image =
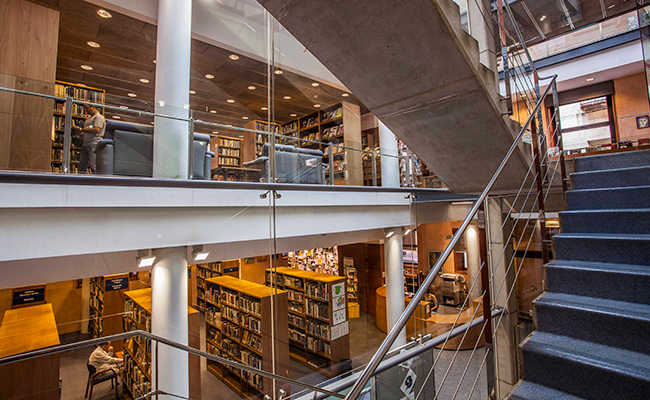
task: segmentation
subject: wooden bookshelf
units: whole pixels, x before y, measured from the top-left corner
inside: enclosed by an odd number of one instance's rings
[[[128,273],[92,278],[90,280],[89,317],[88,332],[92,338],[107,336],[123,332],[122,318],[117,317],[122,313],[124,306],[124,292],[129,290],[130,281]],[[115,352],[122,350],[123,340],[111,342]]]
[[[224,136],[217,136],[215,153],[217,154],[217,167],[242,167],[242,139]]]
[[[247,143],[253,143],[253,151],[249,153],[243,162],[247,162],[261,156],[263,144],[268,142],[268,136],[260,133],[249,133],[246,136]],[[245,124],[244,128],[264,132],[274,132],[278,135],[280,132],[280,125],[275,123],[270,123],[258,120],[254,120]]]
[[[197,291],[196,304],[198,309],[204,312],[206,308],[205,297],[205,286],[206,288],[205,280],[208,279],[221,276],[223,275],[223,262],[214,262],[212,263],[196,264],[196,287]]]
[[[278,267],[275,281],[278,288],[284,289],[287,293],[288,303],[288,308],[290,351],[291,358],[329,377],[334,377],[345,371],[349,367],[341,362],[349,358],[349,330],[346,289],[346,278],[341,276],[329,275],[283,267]],[[273,283],[271,269],[267,269],[266,281],[269,286]]]
[[[228,276],[206,279],[206,351],[213,354],[271,372],[275,362],[275,374],[289,377],[289,352],[287,316],[287,291],[277,290],[274,297],[275,313],[272,312],[271,303],[272,289],[266,286]],[[243,398],[262,398],[273,390],[272,380],[238,369],[228,367],[208,360],[207,369]],[[277,381],[275,390],[284,389],[288,394],[289,386]],[[274,341],[278,345],[274,352],[275,359],[271,358]]]
[[[65,109],[65,102],[57,100],[54,102],[52,131],[51,172],[62,172],[63,147],[64,141]],[[105,104],[105,90],[61,81],[56,81],[55,86],[55,96],[64,98],[70,95],[76,100],[86,101],[101,104]],[[78,132],[72,132],[70,155],[70,171],[76,173],[80,159],[80,155],[83,143],[82,134]],[[83,105],[77,104],[73,104],[72,116],[73,122],[79,126],[83,126],[85,119],[89,117],[85,112]],[[103,116],[104,112],[103,108],[99,110]]]
[[[124,366],[122,380],[126,389],[124,397],[137,398],[151,391],[152,380],[151,375],[152,371],[151,362],[151,341],[147,339],[134,337],[126,340],[123,347]],[[146,288],[124,292],[124,315],[123,319],[124,331],[141,330],[151,332],[151,288]],[[189,355],[189,383],[190,399],[201,399],[201,386],[200,357],[193,355]],[[200,349],[199,322],[200,315],[198,311],[188,306],[188,343],[190,347]]]

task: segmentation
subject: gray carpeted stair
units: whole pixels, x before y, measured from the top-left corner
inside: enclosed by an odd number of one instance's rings
[[[576,173],[572,174],[573,190],[568,193],[569,211],[560,213],[563,232],[554,237],[556,260],[546,266],[548,291],[535,301],[538,331],[528,337],[522,345],[524,365],[524,379],[510,398],[515,400],[572,399],[650,399],[650,150],[585,157],[576,159]]]

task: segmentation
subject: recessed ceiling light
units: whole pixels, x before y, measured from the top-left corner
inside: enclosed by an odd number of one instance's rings
[[[315,108],[319,108],[322,106],[319,104],[315,104],[314,106]]]
[[[586,79],[587,82],[590,82],[596,79],[593,77],[591,77]]]
[[[283,74],[283,71],[279,69],[277,70],[276,70],[273,72],[277,75],[279,75]]]
[[[217,110],[210,110],[210,113],[215,114],[217,113]]]
[[[231,99],[228,99],[227,102],[230,103],[235,103],[235,100]]]
[[[114,115],[113,118],[116,119],[121,119],[121,117],[116,115]]]
[[[112,15],[107,11],[102,9],[98,9],[100,10],[97,10],[97,14],[101,17],[103,18],[107,18],[107,19],[112,17]]]
[[[145,78],[141,78],[140,80],[139,78],[140,82],[145,83],[145,84],[150,82],[149,80]]]
[[[311,85],[314,87],[318,87],[319,85],[319,83],[315,82],[314,81]]]
[[[85,70],[93,70],[93,67],[92,67],[88,65],[81,65],[80,67]]]
[[[344,93],[343,92],[342,97],[349,97],[349,94],[348,93]]]
[[[206,74],[205,77],[208,79],[214,79],[214,75],[210,74]]]
[[[92,41],[88,41],[87,44],[91,47],[95,48],[99,48],[101,46],[96,42]]]
[[[192,90],[189,90],[189,94],[193,94],[191,95],[196,94],[196,91]]]
[[[251,90],[255,90],[256,88],[257,87],[250,85],[252,86],[248,86],[248,89]]]
[[[239,56],[234,54],[232,54],[228,57],[232,60],[238,60],[239,58]]]
[[[120,107],[119,105],[119,108],[124,109],[128,109],[128,106],[121,105]]]
[[[250,118],[246,116],[243,116],[242,119],[247,120]]]
[[[291,117],[297,117],[297,114],[290,114]]]
[[[128,93],[127,96],[130,97],[137,97],[137,94],[133,93]]]
[[[287,100],[291,99],[291,96],[284,96],[284,99]]]
[[[262,107],[261,110],[266,111],[268,110],[268,107]]]
[[[609,6],[608,9],[614,8],[616,4],[613,4]]]
[[[540,21],[542,21],[542,22],[548,17],[546,15],[542,15],[542,18],[541,16]]]

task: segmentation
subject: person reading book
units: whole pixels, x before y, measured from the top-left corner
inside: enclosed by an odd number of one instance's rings
[[[88,363],[96,369],[96,371],[106,371],[102,374],[119,374],[119,366],[123,361],[123,359],[115,357],[113,352],[113,348],[110,341],[98,346],[91,354],[89,358]]]
[[[89,169],[91,174],[96,172],[96,158],[95,149],[98,143],[104,136],[106,123],[105,118],[101,115],[96,107],[91,105],[84,105],[85,113],[90,116],[85,120],[83,128],[76,125],[72,126],[73,131],[82,133],[83,137],[83,142],[79,164],[79,172],[86,173]]]

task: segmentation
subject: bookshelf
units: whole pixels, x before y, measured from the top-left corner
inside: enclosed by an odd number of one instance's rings
[[[279,135],[281,125],[274,123],[270,123],[263,121],[257,120],[249,122],[243,126],[248,129],[265,132],[274,132]],[[262,152],[262,148],[263,144],[268,142],[268,136],[260,133],[250,133],[249,138],[253,142],[254,146],[254,150],[250,155],[255,157],[248,158],[244,161],[250,161],[256,157],[260,157]]]
[[[237,138],[222,136],[217,136],[217,146],[216,150],[217,158],[217,167],[242,167],[242,138]]]
[[[271,305],[272,289],[266,286],[228,276],[206,279],[206,296],[205,301],[207,306],[205,314],[206,351],[213,354],[271,372],[275,361],[275,373],[284,376],[289,377],[289,365],[287,311],[287,292],[276,289],[275,302],[275,319],[272,312]],[[240,396],[246,398],[262,398],[272,390],[272,380],[238,369],[228,367],[208,360],[207,369]],[[276,390],[283,389],[289,393],[289,386],[277,381]],[[275,360],[271,357],[274,338],[278,346],[275,350]],[[275,328],[275,337],[272,336],[272,328]]]
[[[64,145],[65,105],[65,101],[56,100],[54,103],[53,115],[54,114],[52,130],[51,161],[51,172],[62,172],[62,164]],[[76,100],[86,101],[101,104],[105,104],[105,90],[59,81],[55,81],[55,96],[64,98],[70,95]],[[81,133],[72,132],[70,155],[70,171],[76,173],[77,171],[80,158],[80,154],[83,143]],[[73,120],[78,126],[82,126],[87,116],[83,106],[79,104],[73,104],[72,116]],[[104,114],[103,108],[100,113]]]
[[[138,398],[151,391],[152,379],[151,353],[152,345],[150,340],[142,338],[134,337],[126,340],[123,347],[124,366],[122,379],[125,389],[125,398]],[[151,331],[151,287],[124,292],[124,314],[123,321],[124,331],[140,330]],[[201,399],[201,388],[200,357],[193,355],[189,355],[189,373],[190,399]],[[199,321],[200,315],[198,311],[188,306],[188,316],[189,332],[188,343],[190,347],[200,349],[199,328]]]
[[[229,275],[235,277],[239,275],[239,271],[241,260],[239,259],[232,259],[234,260],[219,261],[210,263],[196,264],[196,306],[201,311],[205,311],[206,307],[205,298],[205,294],[206,286],[205,281],[208,279],[225,275]]]
[[[92,338],[107,336],[123,332],[123,328],[121,319],[115,315],[120,315],[124,307],[123,293],[129,289],[129,273],[90,278],[89,317],[88,332]],[[122,340],[111,343],[116,351],[122,351]]]
[[[346,287],[346,281],[345,277],[298,270],[286,267],[278,267],[275,283],[280,288],[287,292],[288,304],[288,326],[291,358],[329,377],[333,377],[345,371],[347,367],[340,363],[349,358],[349,330],[347,310]],[[267,269],[266,274],[267,285],[272,285],[272,276],[271,269]]]

